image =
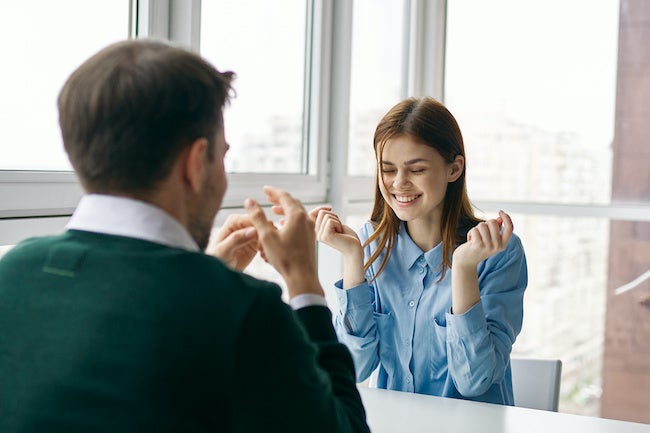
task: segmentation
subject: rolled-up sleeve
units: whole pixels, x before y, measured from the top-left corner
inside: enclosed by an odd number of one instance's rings
[[[510,353],[515,340],[521,329],[523,318],[523,297],[527,282],[527,268],[524,250],[518,237],[513,236],[506,250],[482,262],[478,267],[480,296],[480,301],[464,314],[457,315],[446,313],[447,329],[447,349],[449,364],[449,371],[456,387],[463,396],[470,397],[483,394],[495,383],[502,381],[509,362]]]

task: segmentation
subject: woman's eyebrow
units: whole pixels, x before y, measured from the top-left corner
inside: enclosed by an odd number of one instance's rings
[[[412,165],[421,162],[429,162],[424,158],[416,158],[407,161],[403,164],[408,165]],[[394,166],[395,164],[392,162],[384,160],[382,160],[382,164]]]

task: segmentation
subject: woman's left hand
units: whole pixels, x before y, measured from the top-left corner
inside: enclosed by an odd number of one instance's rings
[[[453,266],[470,266],[474,267],[487,258],[505,249],[513,233],[513,224],[509,215],[501,210],[498,217],[478,224],[469,231],[467,235],[467,242],[457,247],[453,255]]]

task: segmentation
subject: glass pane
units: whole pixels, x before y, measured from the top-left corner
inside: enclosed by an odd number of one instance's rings
[[[465,139],[468,158],[468,188],[472,199],[548,202],[606,203],[610,201],[616,81],[619,2],[614,0],[594,2],[590,0],[502,0],[486,2],[455,0],[448,3],[445,84],[445,102],[459,122]]]
[[[289,0],[281,2],[273,2],[266,0],[212,0],[202,2],[201,25],[201,53],[220,70],[233,70],[237,75],[235,83],[236,97],[224,114],[226,136],[231,147],[226,160],[226,167],[229,172],[285,173],[305,173],[306,157],[302,147],[306,22],[306,0]]]
[[[524,320],[522,330],[513,348],[513,356],[529,358],[561,359],[563,363],[559,411],[598,417],[602,390],[602,377],[606,300],[608,277],[607,267],[609,254],[609,220],[602,218],[577,218],[557,216],[512,215],[516,232],[522,240],[526,252],[529,278],[528,286],[524,298]]]
[[[93,53],[108,44],[128,37],[129,27],[129,0],[98,0],[90,2],[85,0],[31,1],[32,2],[6,1],[0,2],[0,40],[2,44],[4,63],[0,84],[0,144],[0,169],[19,170],[71,170],[60,136],[56,103],[58,93],[70,73]]]
[[[375,129],[382,116],[396,103],[402,98],[405,68],[405,13],[408,0],[354,0],[351,70],[348,174],[353,176],[362,175],[375,175],[375,162],[372,143]]]

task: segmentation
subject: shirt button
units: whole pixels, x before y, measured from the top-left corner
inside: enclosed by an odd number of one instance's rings
[[[425,272],[425,269],[422,267],[420,267],[418,271],[421,275],[422,274]]]
[[[404,345],[408,346],[410,342],[410,341],[409,339],[405,339],[404,341]]]
[[[413,308],[415,306],[415,302],[412,300],[408,303],[409,307]]]
[[[411,383],[411,379],[412,378],[408,377],[406,378],[406,382],[410,384]]]

